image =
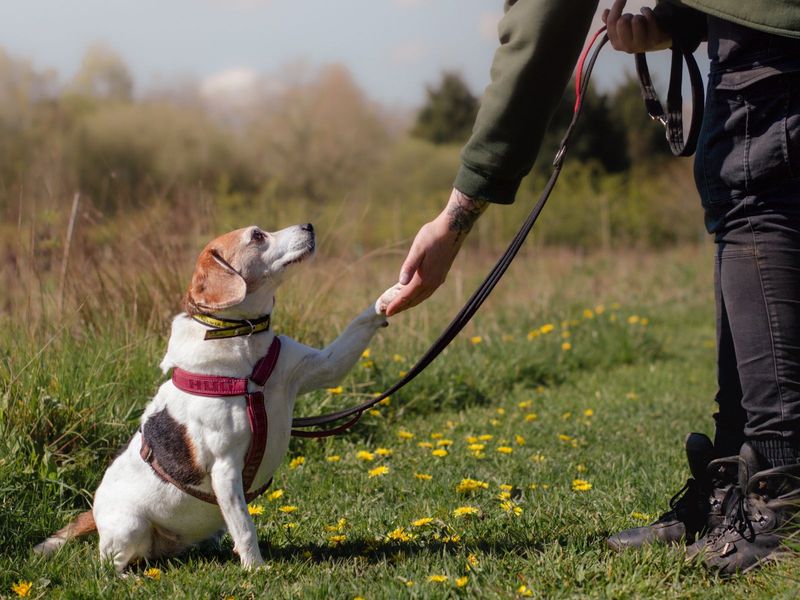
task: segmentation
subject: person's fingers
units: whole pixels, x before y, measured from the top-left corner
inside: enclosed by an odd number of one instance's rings
[[[609,9],[605,9],[602,13],[601,18],[602,22],[607,25],[607,22],[609,14]]]
[[[416,274],[411,282],[407,285],[402,287],[397,295],[389,304],[386,309],[387,318],[393,316],[398,313],[413,307],[417,305],[429,297],[435,289],[424,286],[421,278]]]
[[[617,25],[627,0],[615,0],[615,1],[608,13],[605,20],[607,27],[607,33],[611,43],[614,48],[619,50],[618,45],[619,43],[618,38]]]
[[[424,256],[424,251],[421,250],[420,246],[415,238],[406,258],[402,264],[398,280],[400,284],[405,285],[411,282],[414,275],[417,271],[421,263]]]
[[[646,21],[648,34],[648,49],[661,47],[669,37],[662,29],[658,22],[654,11],[648,7],[643,7],[641,10],[642,15]]]
[[[648,46],[648,25],[646,19],[641,15],[633,15],[631,21],[631,33],[632,45],[630,49],[631,52],[645,52]]]
[[[631,52],[633,43],[632,24],[633,14],[627,13],[620,17],[616,26],[618,43],[620,47],[619,49],[627,52]]]

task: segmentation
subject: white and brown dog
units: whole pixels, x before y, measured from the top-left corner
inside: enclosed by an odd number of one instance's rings
[[[107,470],[94,497],[93,508],[34,548],[45,555],[61,547],[67,540],[98,530],[101,557],[112,560],[118,572],[137,559],[173,555],[228,528],[243,566],[254,567],[263,564],[254,523],[248,512],[243,484],[243,466],[254,434],[244,395],[200,396],[185,392],[170,381],[165,382],[143,412],[141,428]],[[187,311],[174,318],[166,355],[160,365],[165,373],[174,368],[205,376],[248,379],[257,363],[273,345],[275,336],[269,328],[251,335],[207,339],[209,326],[193,318],[199,313],[230,322],[261,322],[272,310],[276,290],[294,268],[315,253],[315,236],[309,223],[269,234],[255,225],[228,233],[210,242],[199,257],[187,296]],[[329,347],[319,351],[280,335],[280,352],[271,375],[262,389],[250,380],[247,391],[263,391],[268,427],[263,457],[253,471],[251,490],[261,488],[269,482],[288,450],[295,396],[320,388],[336,385],[353,366],[379,327],[386,325],[385,308],[397,291],[397,286],[384,293],[374,305],[363,311]],[[159,449],[158,460],[178,485],[168,484],[142,456],[143,430],[149,437],[146,443]],[[216,504],[199,499],[196,495],[215,498]]]

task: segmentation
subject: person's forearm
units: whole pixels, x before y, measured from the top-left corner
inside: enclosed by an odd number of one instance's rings
[[[455,233],[454,243],[460,245],[474,224],[487,207],[489,203],[485,200],[471,198],[459,191],[454,189],[443,212],[443,214],[447,220],[449,230]]]
[[[548,123],[571,75],[597,5],[597,0],[506,0],[506,13],[498,27],[501,44],[495,54],[491,70],[492,79],[483,96],[472,137],[462,151],[462,165],[453,186],[469,197],[495,203],[511,203],[522,179],[531,169]]]

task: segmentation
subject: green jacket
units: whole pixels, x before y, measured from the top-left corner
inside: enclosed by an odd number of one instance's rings
[[[491,82],[484,93],[471,138],[461,152],[462,164],[453,186],[466,195],[496,203],[511,204],[522,179],[530,171],[541,143],[544,132],[571,75],[598,4],[598,0],[505,0],[505,13],[498,26],[500,45],[495,54],[491,70]],[[657,19],[667,30],[679,32],[691,42],[699,43],[705,18],[691,8],[767,32],[800,38],[800,0],[665,0],[656,7]],[[680,20],[681,27],[672,28]]]

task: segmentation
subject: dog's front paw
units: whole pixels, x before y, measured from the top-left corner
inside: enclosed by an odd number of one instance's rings
[[[258,554],[254,554],[249,556],[241,556],[241,563],[244,568],[248,570],[254,570],[263,567],[265,563],[262,557]]]
[[[387,308],[392,301],[398,294],[402,288],[401,284],[397,283],[384,292],[375,303],[375,310],[377,314],[385,315]]]

